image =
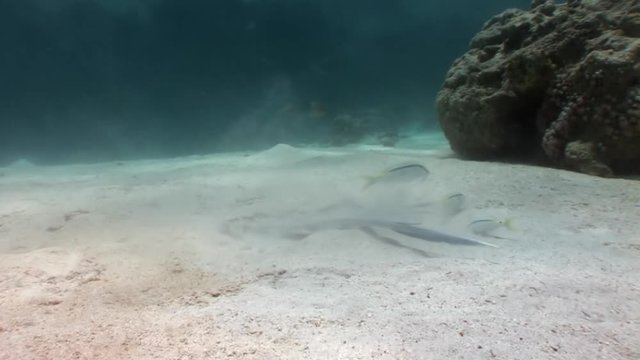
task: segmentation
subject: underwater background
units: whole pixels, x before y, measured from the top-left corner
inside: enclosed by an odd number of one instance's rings
[[[90,0],[76,1],[0,0],[0,167],[22,158],[37,164],[48,164],[178,156],[213,152],[264,149],[279,143],[344,145],[360,139],[364,134],[377,134],[381,142],[393,145],[399,131],[438,130],[433,100],[452,61],[466,51],[470,39],[490,17],[509,7],[526,8],[529,0],[458,1],[390,0],[327,1],[323,0],[268,0],[188,1],[154,0],[120,1]]]
[[[553,0],[191,0],[0,0],[0,360],[47,359],[517,359],[640,360],[640,182],[626,175],[640,173],[640,0],[575,0],[562,4]]]

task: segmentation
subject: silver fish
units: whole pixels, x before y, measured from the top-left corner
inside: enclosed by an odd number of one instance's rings
[[[398,233],[408,236],[424,240],[435,242],[442,242],[457,245],[480,245],[493,247],[497,248],[497,246],[492,244],[481,241],[460,237],[425,228],[414,226],[409,224],[397,223],[389,227],[392,230]]]
[[[298,230],[289,233],[289,236],[299,239],[308,236],[317,231],[328,229],[341,229],[371,227],[379,227],[386,228],[403,235],[423,240],[434,242],[441,242],[456,245],[460,245],[475,246],[480,245],[494,247],[498,246],[489,243],[448,234],[430,229],[416,226],[414,223],[410,223],[362,218],[341,218],[310,223],[305,226],[303,231]]]
[[[430,173],[426,167],[420,164],[412,163],[402,165],[393,167],[377,175],[368,177],[367,182],[364,187],[365,189],[375,184],[382,183],[410,182],[411,181],[422,181],[426,179]]]
[[[487,235],[491,232],[503,226],[512,231],[511,219],[482,219],[471,222],[468,226],[471,231],[475,234],[480,235]]]

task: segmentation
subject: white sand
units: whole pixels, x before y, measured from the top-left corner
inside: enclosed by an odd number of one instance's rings
[[[640,359],[640,181],[602,179],[565,171],[517,165],[461,161],[444,155],[446,150],[393,150],[377,148],[314,150],[279,146],[258,154],[222,154],[178,159],[77,166],[0,169],[0,359],[588,359]],[[432,172],[423,185],[406,187],[409,200],[430,201],[458,191],[467,195],[468,209],[445,224],[434,214],[417,214],[429,225],[467,236],[466,222],[492,216],[513,218],[515,230],[500,229],[496,234],[510,239],[486,239],[501,248],[457,246],[409,238],[378,228],[378,234],[398,241],[394,244],[356,229],[326,229],[301,240],[284,239],[280,232],[302,218],[312,218],[318,209],[347,200],[393,210],[393,197],[381,189],[362,192],[363,178],[396,163],[418,160]]]

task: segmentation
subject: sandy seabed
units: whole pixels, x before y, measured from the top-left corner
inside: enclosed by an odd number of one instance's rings
[[[0,169],[0,359],[526,359],[640,359],[640,181],[596,178],[566,171],[520,165],[463,161],[447,155],[448,149],[418,150],[368,147],[333,149],[303,149],[280,145],[264,152],[209,155],[177,159],[67,166]],[[363,189],[364,177],[398,163],[417,162],[431,170],[428,178],[403,196],[394,194],[374,204],[381,213],[408,199],[435,204],[449,193],[460,192],[466,194],[466,210],[450,219],[442,219],[432,207],[417,215],[429,225],[463,236],[471,236],[465,224],[479,218],[513,218],[513,230],[499,229],[495,238],[483,238],[499,247],[463,246],[415,239],[378,228],[375,234],[356,228],[325,228],[299,240],[283,236],[287,229],[336,204],[365,202],[375,192]]]

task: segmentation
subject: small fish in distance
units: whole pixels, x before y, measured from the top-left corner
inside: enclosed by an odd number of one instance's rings
[[[364,189],[366,189],[378,183],[393,183],[417,181],[422,181],[426,179],[430,173],[426,167],[420,164],[412,163],[392,167],[377,175],[368,177]]]

